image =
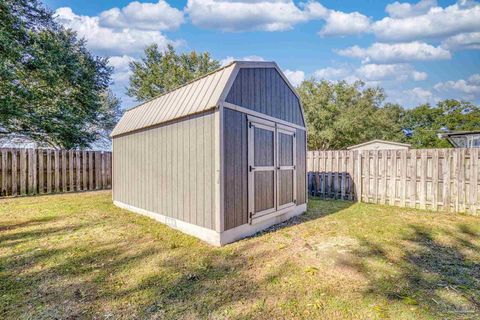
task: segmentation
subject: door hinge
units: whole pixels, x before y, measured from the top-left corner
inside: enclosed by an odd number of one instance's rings
[[[255,170],[255,168],[250,165],[249,166],[249,171],[251,172]]]
[[[249,128],[252,128],[252,122],[249,122]]]
[[[296,198],[295,200],[294,198],[293,203],[296,204],[297,202]]]

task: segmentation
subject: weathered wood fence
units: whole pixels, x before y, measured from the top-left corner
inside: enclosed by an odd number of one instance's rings
[[[479,149],[431,149],[397,150],[353,151],[309,151],[307,155],[308,188],[310,195],[328,198],[343,199],[424,209],[446,211],[478,213],[480,209],[479,166],[480,168]]]
[[[111,177],[112,159],[111,152],[95,151],[39,149],[11,148],[0,148],[0,196],[11,196],[80,191],[106,189],[111,188]]]

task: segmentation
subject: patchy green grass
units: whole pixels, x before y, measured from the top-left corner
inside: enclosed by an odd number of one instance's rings
[[[222,248],[214,248],[144,217],[113,207],[110,192],[87,193],[0,200],[0,318],[8,319],[97,318],[103,319],[136,318],[163,319],[303,319],[432,319],[436,318],[475,319],[480,318],[480,217],[442,214],[392,207],[335,201],[310,200],[308,213],[275,231],[267,232]]]

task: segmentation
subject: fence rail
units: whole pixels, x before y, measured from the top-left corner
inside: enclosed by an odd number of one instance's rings
[[[467,212],[477,214],[480,209],[479,149],[426,149],[404,150],[344,151],[311,151],[307,152],[308,190],[311,195],[327,198],[345,199],[366,202],[401,206],[439,211]]]
[[[29,195],[106,189],[111,188],[111,178],[112,158],[110,152],[96,151],[66,150],[11,148],[0,148],[0,197],[6,196]]]

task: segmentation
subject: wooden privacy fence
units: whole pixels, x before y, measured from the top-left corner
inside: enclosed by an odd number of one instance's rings
[[[480,210],[479,163],[479,149],[426,149],[404,150],[344,151],[311,151],[307,152],[308,190],[310,195],[328,198],[343,199],[424,209],[460,212],[469,212],[475,214]]]
[[[111,152],[70,150],[35,149],[15,148],[0,148],[0,196],[11,196],[80,191],[107,189],[111,188],[111,175],[112,161]]]

